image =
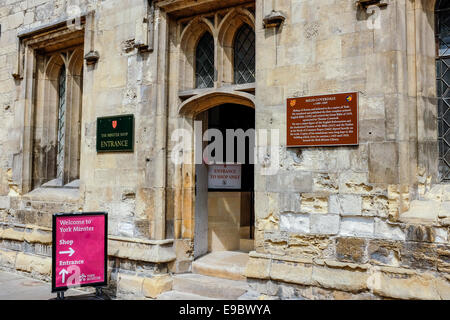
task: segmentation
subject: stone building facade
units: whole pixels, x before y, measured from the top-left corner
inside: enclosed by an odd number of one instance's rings
[[[120,295],[151,298],[171,289],[175,275],[192,272],[192,263],[210,250],[249,251],[244,277],[254,291],[267,297],[341,299],[450,299],[450,187],[445,184],[449,167],[447,160],[447,118],[450,56],[450,1],[440,0],[393,0],[371,1],[369,9],[353,0],[100,0],[94,1],[0,0],[0,267],[49,279],[51,272],[51,219],[54,212],[105,211],[109,213],[109,274],[111,291]],[[245,168],[249,183],[236,192],[207,190],[205,164],[194,161],[173,162],[173,154],[180,153],[183,159],[198,160],[196,147],[179,149],[173,133],[180,129],[191,130],[201,122],[200,138],[205,128],[229,126],[236,118],[249,128],[279,131],[279,139],[256,139],[255,151],[265,159]],[[358,146],[286,148],[286,102],[288,98],[336,93],[359,92],[359,142]],[[98,117],[133,114],[135,119],[135,143],[133,153],[97,153],[96,149],[96,125]],[[202,145],[193,134],[185,139],[190,146]],[[263,174],[267,167],[275,167],[275,173]]]

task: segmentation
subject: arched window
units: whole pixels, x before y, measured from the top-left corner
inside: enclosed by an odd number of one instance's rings
[[[59,85],[58,90],[58,123],[57,130],[58,128],[57,137],[57,179],[63,180],[64,174],[64,157],[65,139],[66,117],[66,69],[65,65],[63,65],[60,72],[58,82]]]
[[[235,84],[239,84],[250,83],[255,82],[255,33],[253,29],[248,25],[244,23],[243,25],[236,33],[234,45],[234,80]]]
[[[196,88],[209,88],[214,86],[215,73],[214,62],[214,40],[212,36],[209,32],[206,32],[199,41],[196,51]]]
[[[438,128],[439,150],[439,172],[442,181],[450,181],[450,0],[438,0],[436,6],[436,32],[437,54],[436,64],[437,86],[438,110]]]

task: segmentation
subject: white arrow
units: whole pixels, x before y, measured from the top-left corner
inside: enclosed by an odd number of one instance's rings
[[[64,285],[65,281],[65,275],[70,273],[66,270],[64,269],[62,269],[59,273],[59,275],[62,275],[62,282]]]
[[[75,249],[74,251],[70,246],[69,251],[60,251],[59,254],[69,254],[69,256],[71,256],[75,253]]]

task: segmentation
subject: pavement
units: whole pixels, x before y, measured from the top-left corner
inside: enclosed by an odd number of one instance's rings
[[[18,274],[0,270],[0,300],[48,300],[56,297],[56,293],[51,293],[51,285],[50,283],[38,280]],[[84,295],[88,292],[84,291],[71,289],[64,293],[66,297]]]

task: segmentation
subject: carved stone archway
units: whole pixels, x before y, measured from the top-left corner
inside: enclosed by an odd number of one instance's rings
[[[255,109],[255,83],[240,85],[233,85],[233,53],[231,49],[234,38],[234,34],[244,22],[254,29],[255,2],[251,0],[241,0],[219,1],[208,0],[192,1],[156,1],[157,6],[166,13],[169,19],[168,30],[168,87],[167,100],[169,122],[167,136],[167,169],[168,185],[167,189],[166,236],[173,237],[177,246],[182,246],[183,250],[177,250],[177,267],[178,273],[188,271],[187,266],[193,255],[195,220],[195,150],[184,150],[183,156],[191,160],[179,165],[171,163],[170,154],[178,142],[170,140],[172,133],[178,129],[185,129],[193,134],[191,141],[194,147],[194,122],[204,111],[222,104],[237,104]],[[215,44],[214,55],[215,67],[216,71],[213,88],[195,89],[195,52],[198,41],[208,31],[213,36]],[[228,46],[228,52],[224,45]]]

